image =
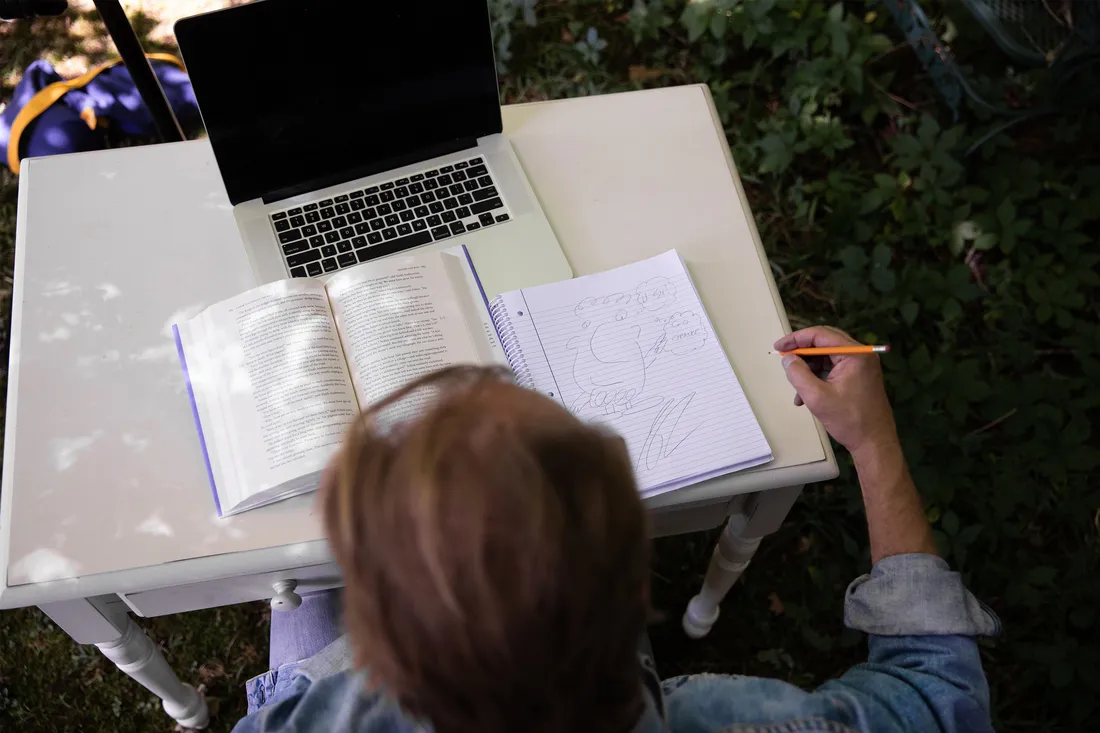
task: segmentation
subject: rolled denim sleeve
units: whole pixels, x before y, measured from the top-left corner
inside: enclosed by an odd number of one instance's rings
[[[926,554],[904,554],[881,559],[869,573],[858,578],[847,588],[844,610],[845,623],[849,628],[880,636],[944,635],[999,636],[1001,625],[997,616],[966,589],[959,574],[950,570],[943,558]]]

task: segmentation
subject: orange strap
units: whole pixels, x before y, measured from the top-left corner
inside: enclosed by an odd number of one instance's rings
[[[13,122],[7,152],[7,164],[14,174],[18,174],[20,169],[20,158],[19,153],[21,136],[29,125],[40,115],[69,91],[84,87],[102,72],[120,63],[122,59],[116,59],[90,70],[81,76],[67,81],[63,80],[49,85],[36,93],[20,111]],[[170,54],[162,53],[147,54],[147,58],[174,64],[183,70],[184,66],[180,59]],[[80,115],[94,130],[95,117],[91,110],[85,110],[88,114]]]

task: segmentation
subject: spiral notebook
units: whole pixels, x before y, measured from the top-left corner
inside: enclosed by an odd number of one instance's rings
[[[578,417],[604,424],[625,438],[642,494],[653,495],[771,461],[774,456],[706,313],[682,258],[674,249],[655,257],[598,274],[505,293],[486,303],[501,351],[521,384],[557,400]]]

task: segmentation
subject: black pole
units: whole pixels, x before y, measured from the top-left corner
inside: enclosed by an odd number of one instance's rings
[[[118,50],[125,65],[129,71],[139,93],[149,110],[163,142],[177,142],[185,139],[178,122],[150,65],[138,38],[125,13],[117,0],[93,0]]]

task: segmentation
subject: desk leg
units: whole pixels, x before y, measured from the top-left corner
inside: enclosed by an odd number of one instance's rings
[[[200,729],[207,727],[209,715],[206,701],[198,691],[179,680],[157,647],[130,618],[124,605],[116,596],[99,597],[44,605],[39,607],[77,643],[93,644],[121,670],[160,698],[166,712],[184,728]]]
[[[690,600],[682,620],[684,631],[689,637],[697,639],[707,635],[719,617],[721,602],[749,564],[763,537],[778,530],[803,487],[794,486],[769,490],[750,495],[741,505],[740,509],[729,517],[713,553],[700,593]]]

